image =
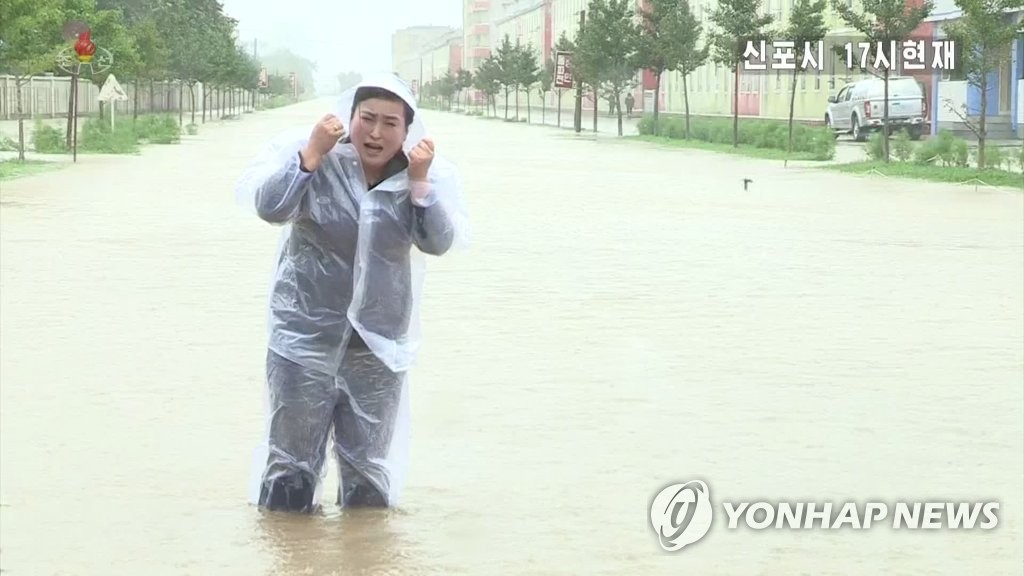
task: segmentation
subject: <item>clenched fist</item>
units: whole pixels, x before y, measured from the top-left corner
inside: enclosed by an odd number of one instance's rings
[[[334,114],[327,114],[314,125],[308,142],[302,152],[303,168],[311,172],[318,167],[322,157],[331,151],[338,142],[346,133],[340,120]]]
[[[410,181],[426,181],[428,177],[428,172],[434,156],[434,144],[432,140],[428,138],[424,138],[409,153],[409,162],[408,173]]]

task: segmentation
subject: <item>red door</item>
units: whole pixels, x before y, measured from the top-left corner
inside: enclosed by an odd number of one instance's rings
[[[739,86],[737,102],[739,114],[743,116],[760,116],[761,91],[760,93],[761,78],[761,74],[748,72],[744,73],[740,70]],[[732,103],[730,103],[730,112],[734,110]]]

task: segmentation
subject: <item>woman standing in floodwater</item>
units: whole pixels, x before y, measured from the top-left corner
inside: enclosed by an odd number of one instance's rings
[[[422,264],[416,252],[439,256],[466,240],[467,222],[456,168],[434,155],[434,143],[426,135],[410,90],[393,74],[366,80],[342,96],[338,112],[324,116],[306,137],[282,137],[248,167],[237,190],[265,221],[286,226],[270,301],[271,327],[266,367],[270,411],[265,465],[259,477],[258,504],[269,509],[309,512],[317,511],[327,442],[332,429],[341,476],[338,505],[390,506],[398,499],[405,458],[405,432],[408,428],[407,377],[419,344],[418,323]],[[341,118],[348,118],[352,135],[347,135]]]

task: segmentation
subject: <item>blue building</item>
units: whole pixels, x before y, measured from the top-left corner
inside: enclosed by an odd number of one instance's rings
[[[1008,58],[997,68],[988,73],[986,101],[986,136],[991,139],[1024,139],[1024,33],[1020,33],[1009,49]],[[942,71],[932,72],[931,101],[929,108],[931,129],[933,135],[941,129],[950,129],[959,135],[967,137],[973,135],[957,114],[951,111],[951,107],[967,114],[968,118],[974,119],[980,117],[982,97],[980,87],[969,84],[961,71]],[[926,21],[930,26],[934,38],[939,39],[946,37],[944,26],[960,18],[962,13],[953,0],[936,0],[934,12]],[[1006,20],[1024,27],[1024,7],[1005,13]]]

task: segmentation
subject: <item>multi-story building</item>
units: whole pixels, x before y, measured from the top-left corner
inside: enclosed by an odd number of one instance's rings
[[[510,10],[501,18],[494,22],[492,41],[496,49],[507,36],[513,45],[518,42],[523,46],[531,46],[541,64],[549,58],[550,44],[550,14],[551,0],[532,0],[527,2],[519,2],[507,6]]]
[[[1024,32],[1018,34],[1001,63],[987,74],[986,131],[989,138],[1000,139],[1024,139]],[[976,124],[981,115],[982,92],[979,85],[967,81],[963,71],[931,70],[928,79],[931,94],[929,110],[933,135],[940,129],[950,129],[965,136],[972,134],[959,114],[963,114]],[[937,0],[931,16],[926,20],[931,26],[930,32],[935,39],[946,38],[944,26],[961,18],[962,12],[953,0]],[[1015,22],[1019,27],[1024,25],[1024,8],[1018,8],[1003,15],[1007,23]]]
[[[788,117],[793,84],[797,84],[793,105],[795,119],[823,120],[826,98],[847,83],[861,77],[860,71],[850,70],[827,48],[848,39],[852,40],[860,34],[849,29],[833,9],[827,7],[824,21],[830,32],[823,41],[823,51],[808,70],[794,76],[791,72],[777,68],[764,71],[745,69],[742,64],[738,72],[716,62],[711,56],[706,63],[690,73],[686,80],[686,100],[691,114],[731,115],[733,111],[733,94],[736,84],[736,74],[739,73],[737,105],[740,115],[779,118]],[[685,109],[682,74],[670,72],[663,76],[659,98],[661,109],[669,113],[682,113]],[[772,30],[784,29],[793,10],[794,0],[763,0],[758,13],[773,15]],[[702,27],[702,41],[707,42],[708,32],[713,26],[711,15],[717,7],[717,0],[694,0],[690,7]],[[653,109],[653,93],[645,91],[644,110]],[[644,89],[653,90],[649,74],[645,74]],[[770,41],[766,47],[769,56],[773,53]],[[772,40],[783,41],[792,39],[777,37]]]
[[[794,116],[797,120],[823,121],[828,97],[848,83],[867,76],[857,68],[849,69],[844,59],[832,54],[827,47],[860,40],[861,34],[847,25],[829,3],[824,17],[829,31],[824,41],[825,50],[814,68],[796,75],[777,69],[765,72],[741,69],[737,72],[711,60],[687,75],[685,101],[681,74],[667,71],[661,78],[658,100],[660,110],[668,114],[683,113],[687,106],[693,115],[732,115],[734,89],[738,84],[738,112],[745,117],[787,118],[795,83]],[[536,49],[539,67],[553,57],[554,47],[561,35],[575,41],[579,28],[581,12],[586,10],[590,0],[463,0],[463,28],[459,31],[434,27],[417,27],[398,32],[394,42],[395,71],[403,77],[421,83],[444,76],[447,71],[462,68],[473,72],[490,56],[505,37]],[[1024,35],[1016,40],[1004,65],[990,74],[991,89],[987,109],[994,130],[1024,137]],[[900,72],[917,77],[924,87],[932,133],[942,127],[957,127],[958,116],[949,110],[949,101],[955,106],[966,105],[969,113],[978,115],[981,92],[954,72]],[[916,39],[943,38],[942,23],[961,17],[954,0],[938,0],[933,14],[911,35]],[[759,13],[773,15],[772,30],[784,30],[793,10],[795,0],[762,0]],[[654,74],[637,70],[636,110],[649,113],[654,107]],[[690,8],[702,26],[702,39],[705,43],[713,26],[710,18],[719,0],[690,0]],[[584,109],[590,110],[594,106],[592,95],[584,92]],[[540,105],[540,97],[534,94],[525,99],[526,105]],[[1009,12],[1006,18],[1020,22],[1024,11]],[[572,98],[562,98],[561,107],[573,108]],[[647,0],[636,0],[636,10],[642,10]],[[557,98],[551,93],[544,105],[553,105]],[[847,0],[849,6],[857,8],[861,0]],[[905,0],[910,5],[920,4],[921,0]]]
[[[448,72],[457,73],[463,67],[463,56],[464,36],[463,29],[459,28],[445,35],[426,47],[421,53],[420,62],[420,73],[419,81],[420,85],[430,82],[445,76]]]
[[[563,33],[570,41],[575,39],[579,29],[580,13],[586,9],[588,4],[588,0],[550,0],[550,6],[552,37],[552,43],[556,43]]]
[[[422,55],[425,49],[435,43],[441,38],[454,32],[453,28],[440,26],[415,26],[396,31],[392,36],[392,71],[404,80],[413,84],[418,84],[421,76]]]
[[[492,0],[463,0],[463,58],[462,67],[473,72],[490,56],[492,47],[491,27],[492,19]]]

